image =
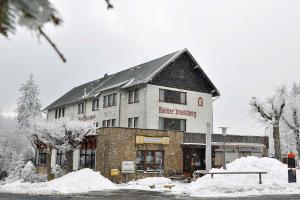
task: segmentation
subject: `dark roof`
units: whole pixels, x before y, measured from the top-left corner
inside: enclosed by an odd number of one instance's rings
[[[166,66],[184,52],[188,52],[190,56],[191,56],[187,49],[182,49],[184,50],[177,51],[161,57],[139,65],[130,68],[108,76],[83,84],[72,89],[57,100],[43,110],[46,110],[81,101],[85,99],[97,96],[100,92],[118,87],[123,88],[127,88],[138,85],[147,83]],[[219,93],[215,86],[208,79],[217,93],[213,96],[219,96]]]

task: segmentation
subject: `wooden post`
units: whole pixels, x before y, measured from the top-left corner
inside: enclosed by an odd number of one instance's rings
[[[261,172],[260,174],[259,172],[259,184],[262,184]]]

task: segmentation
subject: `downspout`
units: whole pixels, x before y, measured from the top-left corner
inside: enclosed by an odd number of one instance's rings
[[[213,142],[214,127],[214,115],[213,102],[221,97],[221,95],[220,95],[214,99],[212,99],[212,119],[211,134],[211,142]],[[212,162],[211,164],[211,166],[214,167]],[[213,153],[213,151],[211,148],[211,153]],[[212,161],[212,159],[210,160]],[[212,155],[211,156],[212,158]]]
[[[119,96],[119,124],[118,122],[120,128],[121,126],[121,99],[122,97],[121,90],[119,90],[120,95]]]

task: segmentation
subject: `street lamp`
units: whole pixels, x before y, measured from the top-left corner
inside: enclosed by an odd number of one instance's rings
[[[223,169],[227,170],[226,169],[226,165],[225,156],[226,149],[225,151],[225,146],[226,132],[229,127],[218,127],[221,128],[222,132],[223,140]]]

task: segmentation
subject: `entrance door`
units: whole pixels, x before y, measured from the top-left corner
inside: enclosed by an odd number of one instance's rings
[[[193,172],[197,170],[205,170],[205,148],[193,147],[186,147],[188,148],[183,148],[183,170],[185,175],[188,176],[192,176]]]

